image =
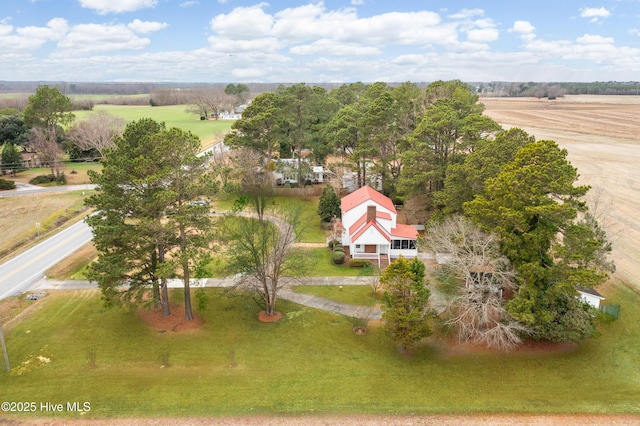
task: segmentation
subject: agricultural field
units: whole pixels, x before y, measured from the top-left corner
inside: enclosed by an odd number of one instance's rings
[[[200,120],[199,115],[186,112],[187,105],[158,106],[154,107],[148,106],[112,105],[95,105],[92,111],[75,111],[76,120],[82,120],[99,111],[104,111],[115,116],[121,117],[128,122],[144,118],[151,118],[159,122],[165,122],[168,127],[177,127],[186,131],[190,131],[201,139],[203,148],[208,147],[221,140],[230,129],[233,121],[229,120]]]
[[[616,276],[640,290],[640,219],[638,215],[640,208],[640,175],[637,171],[640,163],[640,96],[573,95],[553,100],[530,98],[480,98],[486,108],[485,113],[506,128],[519,127],[540,140],[547,139],[555,140],[561,147],[568,150],[568,158],[580,174],[580,183],[590,185],[592,189],[589,194],[591,208],[596,210],[596,214],[614,243],[612,256],[617,266]]]

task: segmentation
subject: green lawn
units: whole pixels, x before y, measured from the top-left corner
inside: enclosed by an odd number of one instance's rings
[[[331,251],[326,248],[296,248],[304,253],[304,264],[300,264],[299,276],[359,276],[367,273],[368,270],[361,268],[352,268],[342,265],[334,265],[331,261]],[[207,277],[214,278],[221,278],[229,275],[226,259],[222,256],[214,256],[208,264],[205,269]]]
[[[295,292],[304,293],[348,304],[364,306],[371,306],[376,304],[379,300],[373,296],[371,287],[364,285],[343,286],[331,285],[326,286],[296,286],[293,288]]]
[[[82,120],[91,114],[100,111],[105,111],[113,115],[123,118],[128,122],[144,118],[151,118],[157,121],[166,123],[167,127],[177,127],[186,131],[190,131],[200,138],[204,147],[209,146],[215,141],[220,140],[224,134],[230,130],[233,121],[227,120],[200,120],[200,117],[196,114],[185,112],[187,105],[177,105],[153,107],[149,106],[105,105],[95,105],[93,111],[78,111],[73,113],[76,115],[76,120]]]
[[[32,314],[5,332],[13,373],[1,373],[0,401],[90,402],[91,412],[83,416],[65,411],[55,417],[140,417],[211,416],[265,414],[380,413],[406,414],[456,413],[640,413],[640,350],[637,343],[640,339],[640,296],[623,287],[607,293],[608,301],[622,304],[621,319],[601,328],[602,336],[584,343],[575,351],[550,355],[477,353],[447,355],[439,342],[426,343],[409,356],[400,354],[382,330],[374,328],[365,336],[355,336],[350,319],[281,301],[277,305],[285,315],[279,323],[261,324],[256,319],[259,308],[252,300],[223,297],[220,290],[210,289],[209,309],[202,314],[206,324],[201,330],[181,333],[152,331],[140,322],[135,313],[118,309],[105,309],[95,291],[55,292],[38,302]],[[89,367],[88,354],[94,351],[97,367]],[[168,358],[171,367],[161,368],[162,357]],[[38,412],[35,416],[54,416]]]
[[[300,242],[307,243],[325,243],[327,232],[321,228],[321,220],[317,213],[318,201],[318,197],[310,197],[304,200],[300,198],[278,196],[274,198],[274,206],[279,206],[290,204],[296,207],[300,207],[303,220],[302,231],[300,237]],[[229,212],[233,207],[236,196],[222,195],[220,198],[212,201],[211,206],[212,211],[217,212]],[[244,212],[252,212],[251,206],[244,207]]]
[[[328,248],[324,247],[322,248],[304,248],[305,258],[309,266],[307,275],[312,276],[357,276],[365,274],[369,271],[363,268],[351,268],[345,265],[336,265],[332,263],[331,258],[332,253]]]

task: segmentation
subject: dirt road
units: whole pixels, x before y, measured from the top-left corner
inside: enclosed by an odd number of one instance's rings
[[[640,289],[640,96],[602,96],[582,95],[564,97],[554,101],[531,98],[480,98],[486,107],[485,113],[506,128],[519,127],[539,139],[552,139],[568,151],[568,158],[580,173],[580,183],[591,185],[592,189],[589,195],[591,207],[596,206],[596,213],[614,244],[612,257],[618,267],[615,276]]]

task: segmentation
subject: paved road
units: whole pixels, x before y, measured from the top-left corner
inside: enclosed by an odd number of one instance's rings
[[[95,189],[96,185],[90,184],[45,187],[38,186],[29,184],[17,183],[17,189],[10,191],[0,191],[0,197],[9,197],[33,194],[51,193],[71,191],[88,190]]]
[[[45,271],[88,242],[92,239],[92,232],[85,222],[81,221],[62,231],[0,266],[0,300],[12,295],[26,291],[32,285],[43,277]]]

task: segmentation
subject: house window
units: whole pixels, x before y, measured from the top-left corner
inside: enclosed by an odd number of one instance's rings
[[[391,245],[391,249],[397,250],[401,249],[404,250],[410,249],[408,250],[415,250],[416,248],[416,244],[415,240],[408,240],[405,239],[401,240],[392,240]]]

